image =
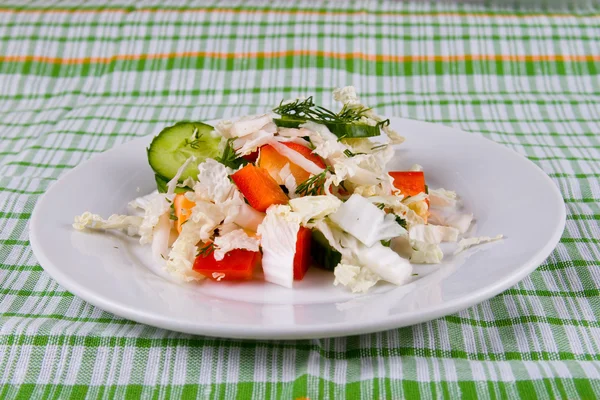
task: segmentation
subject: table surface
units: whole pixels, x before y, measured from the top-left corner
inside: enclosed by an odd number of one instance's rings
[[[600,183],[600,8],[567,13],[492,9],[477,5],[348,2],[300,2],[291,7],[284,1],[220,3],[205,7],[151,1],[87,2],[69,1],[4,2],[0,9],[0,398],[194,397],[237,398],[466,398],[592,398],[600,395]],[[459,313],[419,325],[374,334],[332,339],[292,341],[248,341],[189,336],[130,322],[97,309],[64,290],[43,271],[31,250],[26,227],[36,201],[60,176],[87,158],[137,137],[157,133],[163,126],[182,119],[210,119],[264,111],[284,98],[314,94],[316,102],[331,105],[330,90],[350,83],[359,88],[365,102],[385,115],[403,116],[455,126],[488,138],[528,157],[549,175],[562,192],[568,212],[566,229],[558,247],[541,266],[522,282],[490,300]]]

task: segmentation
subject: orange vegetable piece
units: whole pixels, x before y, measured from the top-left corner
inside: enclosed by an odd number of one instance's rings
[[[425,179],[423,171],[392,171],[394,172],[389,172],[390,176],[394,179],[393,183],[396,188],[400,190],[403,195],[408,196],[414,196],[422,192],[426,192],[425,183]]]
[[[262,168],[265,168],[278,184],[284,184],[280,177],[279,173],[286,164],[290,164],[290,170],[295,179],[297,184],[299,184],[305,181],[310,177],[310,173],[292,162],[286,157],[280,154],[276,149],[269,145],[265,145],[260,148],[260,157],[258,165]],[[322,158],[315,154],[313,154],[311,149],[303,145],[291,142],[284,142],[282,144],[297,152],[320,167],[325,169],[326,165],[322,159]]]
[[[253,164],[248,164],[230,176],[240,191],[248,201],[251,206],[258,211],[265,212],[268,207],[273,204],[284,204],[288,203],[289,199],[275,180],[270,175],[266,169],[254,166]]]
[[[177,218],[176,227],[178,232],[181,233],[182,225],[190,218],[192,213],[192,209],[196,203],[188,199],[182,194],[177,194],[174,199],[173,202],[175,214]]]

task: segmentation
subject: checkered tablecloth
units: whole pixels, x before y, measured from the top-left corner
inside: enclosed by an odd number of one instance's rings
[[[147,1],[15,1],[0,3],[0,398],[180,398],[361,398],[595,398],[600,393],[600,8],[562,12],[519,11],[447,4],[428,5],[397,2],[215,2],[208,5]],[[244,341],[190,336],[130,322],[97,309],[64,290],[43,271],[32,252],[26,230],[35,202],[60,176],[87,158],[137,137],[156,133],[164,126],[183,119],[209,119],[265,111],[284,98],[314,94],[316,101],[330,107],[332,88],[349,84],[357,86],[365,102],[385,115],[403,116],[456,126],[491,139],[528,157],[549,175],[562,192],[568,209],[567,226],[559,245],[546,262],[521,283],[490,300],[460,313],[416,326],[367,335],[333,339],[292,341]]]

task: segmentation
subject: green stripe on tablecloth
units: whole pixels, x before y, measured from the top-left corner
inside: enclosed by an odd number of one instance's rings
[[[283,56],[272,58],[259,57],[255,59],[260,69],[273,69],[283,65],[288,68],[298,63],[305,63],[320,68],[330,68],[354,73],[366,70],[389,71],[385,73],[378,73],[379,76],[412,75],[436,75],[473,74],[488,71],[492,74],[505,75],[508,70],[511,75],[536,76],[540,74],[565,76],[580,75],[582,70],[585,74],[594,75],[600,74],[599,61],[594,60],[575,62],[561,61],[541,62],[475,61],[454,62],[432,61],[406,61],[400,62],[368,61],[358,58],[341,59],[324,56],[299,55],[301,56]],[[116,60],[109,63],[86,62],[82,64],[68,65],[30,61],[17,62],[3,61],[0,65],[0,74],[26,74],[56,77],[85,76],[98,76],[104,74],[107,64],[115,71],[142,71],[152,65],[151,69],[168,70],[191,70],[202,69],[234,71],[248,68],[249,59],[227,59],[208,57],[196,57],[174,56],[167,59],[126,61]]]
[[[287,390],[291,390],[294,398],[302,398],[308,394],[304,378],[292,383],[262,383],[242,382],[234,386],[224,383],[205,386],[196,384],[176,385],[166,385],[158,387],[148,386],[139,384],[126,386],[92,387],[85,385],[40,385],[28,384],[18,387],[7,385],[1,388],[0,394],[12,391],[17,391],[17,398],[33,398],[41,395],[46,396],[51,393],[58,398],[84,398],[87,394],[93,397],[106,394],[112,397],[118,393],[135,398],[142,396],[155,396],[158,389],[185,398],[195,398],[201,394],[203,398],[223,398],[225,392],[229,391],[235,393],[236,398],[243,399],[253,395],[258,386],[275,386],[275,388],[266,388],[267,393],[280,393]],[[450,398],[449,382],[438,382],[425,385],[421,382],[412,380],[403,381],[402,386],[394,385],[390,379],[382,378],[379,390],[372,394],[376,398],[384,398],[395,395],[411,398],[417,397],[425,390],[429,390],[433,393],[437,392],[445,398]],[[344,387],[323,379],[318,379],[319,395],[328,394],[333,398],[337,392],[341,390],[346,398],[350,399],[360,397],[362,382],[355,382]],[[568,395],[559,378],[545,378],[540,382],[546,389],[542,392],[546,396],[567,398]],[[516,384],[520,399],[537,399],[540,393],[533,383],[521,379]],[[576,394],[582,398],[595,398],[595,392],[588,380],[579,378],[572,381]],[[460,394],[466,398],[475,398],[480,391],[480,382],[474,381],[459,381]],[[506,384],[502,382],[489,382],[487,390],[496,391],[506,394]],[[264,398],[273,398],[265,393]],[[402,393],[390,388],[401,389]],[[553,389],[557,386],[562,388]]]

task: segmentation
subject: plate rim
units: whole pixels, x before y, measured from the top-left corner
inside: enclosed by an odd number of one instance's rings
[[[133,142],[149,140],[152,135],[142,136],[113,147],[101,153],[94,155],[59,177],[36,202],[29,224],[28,231],[31,248],[40,265],[51,278],[68,291],[95,306],[116,316],[155,327],[191,334],[238,339],[282,339],[286,340],[337,337],[370,333],[409,326],[449,315],[478,304],[497,295],[522,280],[537,268],[552,252],[558,244],[566,226],[566,207],[560,189],[541,168],[523,155],[505,146],[474,132],[468,132],[456,127],[408,118],[392,117],[393,119],[409,121],[450,129],[454,134],[468,135],[470,140],[482,142],[496,147],[511,157],[518,157],[527,162],[549,186],[561,205],[555,228],[550,240],[524,263],[519,269],[497,281],[461,297],[430,308],[389,315],[365,324],[358,324],[354,321],[339,322],[333,325],[323,324],[281,326],[271,327],[267,325],[241,327],[223,323],[212,323],[200,324],[175,320],[138,310],[133,307],[115,302],[101,296],[96,296],[60,270],[44,252],[35,228],[41,222],[40,207],[55,189],[55,184],[71,175],[78,169],[110,152]]]

